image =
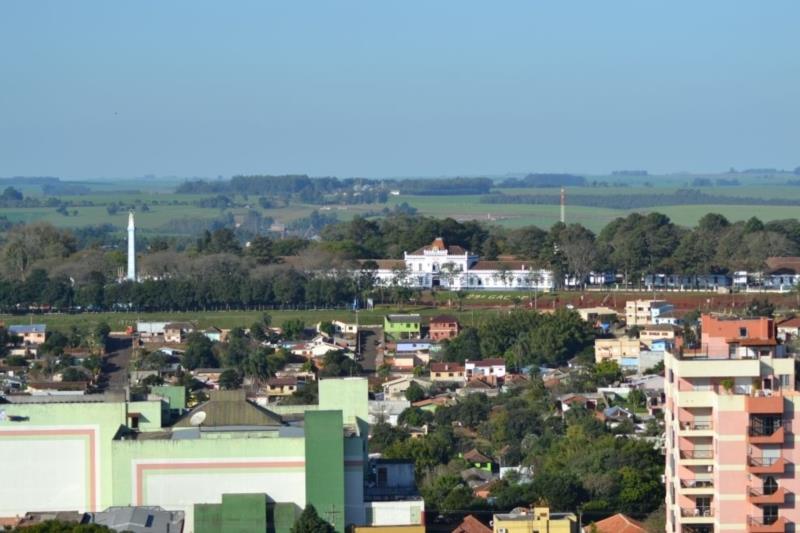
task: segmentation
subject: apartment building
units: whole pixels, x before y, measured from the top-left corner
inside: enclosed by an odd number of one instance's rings
[[[795,497],[800,489],[800,481],[794,467],[800,460],[800,450],[794,446],[795,418],[800,402],[795,382],[795,361],[775,339],[775,323],[769,318],[739,319],[702,316],[702,345],[698,350],[677,349],[665,355],[666,495],[668,532],[688,533],[735,532],[766,533],[792,531],[800,518],[800,506]]]
[[[636,325],[641,326],[654,323],[657,317],[671,313],[674,309],[673,305],[664,300],[632,300],[626,302],[625,315],[627,327]]]

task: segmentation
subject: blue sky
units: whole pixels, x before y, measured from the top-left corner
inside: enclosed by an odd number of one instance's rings
[[[346,176],[418,176],[496,174],[535,171],[607,172],[616,169],[646,168],[652,172],[706,171],[763,166],[793,168],[800,164],[800,45],[797,37],[798,1],[520,1],[482,2],[437,0],[280,2],[140,1],[135,2],[10,0],[0,5],[0,176],[128,177],[140,175],[225,176],[240,173],[299,173]]]

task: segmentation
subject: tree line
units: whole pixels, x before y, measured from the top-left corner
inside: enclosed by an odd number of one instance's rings
[[[369,295],[400,299],[403,288],[399,282],[389,291],[375,287],[377,259],[400,258],[441,236],[449,245],[459,245],[489,261],[513,256],[552,270],[557,284],[568,278],[584,281],[590,272],[616,272],[635,285],[643,275],[655,273],[691,275],[730,273],[739,270],[762,270],[766,257],[800,255],[800,221],[793,219],[763,222],[756,218],[734,223],[715,213],[704,216],[693,229],[680,227],[663,214],[634,214],[612,221],[598,235],[578,224],[554,224],[548,231],[534,226],[511,229],[471,221],[461,222],[396,212],[384,218],[357,218],[324,226],[319,242],[295,238],[277,240],[263,235],[250,237],[227,227],[206,230],[194,241],[152,237],[138,256],[142,283],[117,283],[119,274],[127,262],[123,245],[110,249],[101,244],[110,228],[97,228],[94,232],[62,230],[42,222],[12,227],[0,252],[0,307],[6,310],[31,306],[109,308],[117,304],[140,309],[179,310],[297,306],[338,307]],[[253,221],[253,229],[258,229],[264,221]]]

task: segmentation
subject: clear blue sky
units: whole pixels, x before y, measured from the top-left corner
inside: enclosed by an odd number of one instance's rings
[[[62,1],[10,0],[0,3],[0,176],[128,177],[146,174],[214,176],[242,173],[299,173],[346,176],[423,176],[542,171],[602,172],[640,167],[652,171],[707,171],[760,166],[793,168],[800,164],[800,41],[797,28],[800,6],[797,0],[746,1],[532,0],[494,2],[454,0],[354,1]]]

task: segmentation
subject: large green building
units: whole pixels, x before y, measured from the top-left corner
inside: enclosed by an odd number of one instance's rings
[[[418,314],[392,314],[384,316],[384,333],[396,340],[407,339],[415,339],[420,338],[421,332],[421,316]]]
[[[22,397],[0,406],[0,457],[15,459],[0,461],[0,516],[20,515],[30,511],[60,510],[97,511],[110,506],[153,505],[186,512],[186,531],[213,531],[216,523],[232,524],[233,515],[242,517],[242,524],[269,523],[269,530],[281,533],[309,502],[340,532],[350,525],[388,525],[418,523],[424,518],[421,499],[392,503],[365,501],[365,473],[367,466],[367,381],[361,378],[321,380],[319,387],[319,405],[299,406],[290,418],[285,407],[280,415],[246,400],[242,391],[220,391],[169,426],[161,423],[181,399],[170,391],[160,391],[164,399],[133,401],[111,397]],[[266,509],[247,516],[237,512],[243,498],[267,502]]]

